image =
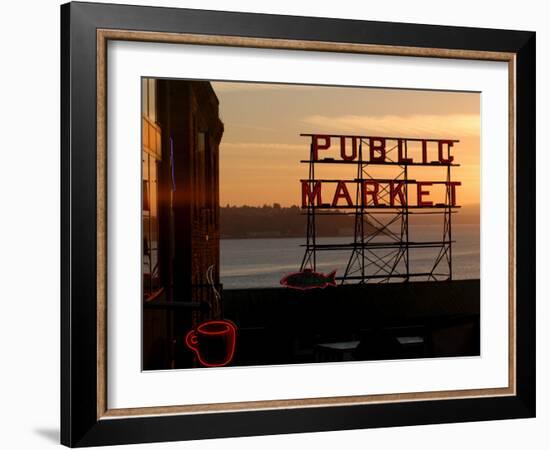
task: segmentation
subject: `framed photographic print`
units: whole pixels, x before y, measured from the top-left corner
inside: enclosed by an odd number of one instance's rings
[[[62,330],[62,444],[84,446],[531,417],[535,414],[535,33],[528,32],[70,2],[61,8],[62,99]]]

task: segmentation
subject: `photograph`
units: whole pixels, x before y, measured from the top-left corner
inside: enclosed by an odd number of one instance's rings
[[[19,107],[8,108],[23,128],[12,133],[24,144],[59,131],[60,157],[57,172],[46,167],[53,160],[42,144],[32,146],[43,159],[24,165],[27,180],[60,178],[59,276],[60,300],[58,321],[35,313],[34,322],[60,324],[59,355],[51,371],[60,390],[59,441],[69,447],[187,441],[246,437],[276,444],[287,438],[299,447],[334,448],[354,429],[378,446],[411,446],[411,436],[428,429],[435,447],[477,443],[479,435],[460,432],[449,438],[448,427],[472,427],[516,449],[533,425],[537,414],[536,269],[541,246],[536,243],[536,82],[537,22],[519,10],[510,15],[458,9],[451,19],[432,7],[415,7],[413,16],[381,4],[387,15],[362,6],[321,8],[292,5],[263,10],[255,3],[230,12],[202,5],[133,5],[75,2],[61,5],[56,50],[60,57],[59,126],[39,119],[35,131]],[[31,282],[27,249],[33,248],[32,239],[50,242],[51,232],[29,230],[38,217],[49,217],[52,206],[42,184],[36,192],[9,196],[34,219],[8,221],[25,233],[13,242],[25,277],[12,285],[44,289],[45,283]],[[25,89],[12,89],[19,106],[22,92],[53,86],[56,80],[29,81],[36,76],[28,64],[16,73],[25,80]],[[33,350],[21,353],[33,375],[46,357],[36,333],[27,333]],[[11,187],[28,187],[16,169]],[[36,66],[36,50],[19,52]],[[49,100],[41,118],[52,117]],[[51,264],[51,251],[40,269]]]
[[[315,85],[141,77],[142,234],[142,370],[203,369],[214,367],[341,363],[419,358],[480,357],[480,92]]]

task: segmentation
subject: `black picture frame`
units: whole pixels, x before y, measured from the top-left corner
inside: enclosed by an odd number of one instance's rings
[[[78,2],[61,5],[61,396],[61,444],[73,447],[321,431],[535,417],[535,143],[535,32],[272,15],[87,3]],[[516,349],[516,395],[491,397],[280,409],[149,416],[110,419],[97,417],[97,360],[97,213],[96,58],[98,29],[131,30],[165,33],[184,33],[292,40],[515,53],[516,57],[516,126],[515,130],[516,158]]]

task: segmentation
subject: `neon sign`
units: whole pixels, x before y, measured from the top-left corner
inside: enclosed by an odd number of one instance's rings
[[[322,273],[315,272],[310,269],[305,269],[305,270],[288,274],[280,280],[280,284],[288,288],[299,290],[323,289],[329,286],[336,286],[336,270],[326,275]]]
[[[336,179],[301,179],[301,204],[303,209],[313,205],[317,208],[343,208],[362,207],[366,208],[401,207],[425,208],[440,207],[458,207],[457,198],[457,187],[462,185],[460,181],[410,180],[369,178],[348,180]],[[382,166],[387,165],[445,167],[454,166],[454,157],[451,153],[454,143],[459,141],[448,139],[431,139],[392,137],[325,135],[312,134],[311,139],[311,161],[302,161],[307,162],[338,164],[362,164],[366,166]],[[445,196],[439,201],[433,197],[433,189],[440,185]],[[355,196],[350,195],[358,189],[359,195]]]
[[[185,344],[190,350],[194,352],[200,364],[206,367],[218,367],[228,365],[232,360],[235,352],[237,328],[233,322],[226,320],[212,320],[201,324],[187,333],[185,339]]]

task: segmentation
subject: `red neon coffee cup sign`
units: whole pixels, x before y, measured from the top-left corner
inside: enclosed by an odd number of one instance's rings
[[[185,338],[186,345],[190,350],[194,352],[200,364],[206,367],[217,367],[224,366],[230,363],[234,356],[236,341],[236,327],[231,321],[225,320],[216,320],[203,323],[188,332]]]

